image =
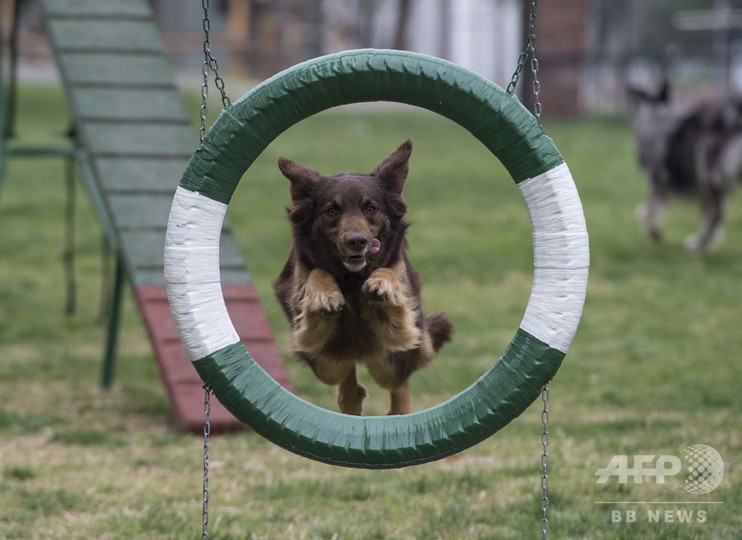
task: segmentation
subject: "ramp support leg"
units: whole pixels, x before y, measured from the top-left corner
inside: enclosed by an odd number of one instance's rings
[[[113,382],[116,352],[120,319],[122,298],[122,293],[125,273],[123,259],[120,253],[116,254],[116,264],[111,304],[104,357],[101,384],[103,389],[109,389]]]

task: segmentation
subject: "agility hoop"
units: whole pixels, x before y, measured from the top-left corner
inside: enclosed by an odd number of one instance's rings
[[[448,61],[404,51],[354,50],[321,57],[295,66],[272,77],[223,110],[190,161],[174,197],[166,235],[165,274],[171,310],[183,344],[203,381],[211,388],[218,399],[235,417],[272,442],[296,454],[334,465],[374,469],[403,467],[432,461],[462,451],[489,437],[522,413],[540,394],[543,384],[554,377],[575,335],[585,299],[589,264],[588,236],[580,199],[569,170],[558,150],[517,98],[491,82]],[[220,286],[219,243],[223,220],[237,183],[259,154],[281,133],[307,117],[335,106],[374,101],[399,102],[424,108],[456,122],[473,134],[503,163],[522,193],[532,223],[534,251],[534,278],[531,294],[522,320],[511,343],[493,365],[470,387],[435,407],[403,416],[349,416],[318,407],[287,391],[256,363],[240,341],[228,314]]]

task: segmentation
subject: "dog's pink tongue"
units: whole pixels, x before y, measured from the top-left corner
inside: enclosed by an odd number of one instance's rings
[[[374,237],[371,248],[369,249],[368,254],[371,255],[376,254],[380,249],[381,245],[379,240],[375,238]]]

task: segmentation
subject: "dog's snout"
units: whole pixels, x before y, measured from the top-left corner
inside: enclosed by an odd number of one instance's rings
[[[365,235],[356,233],[357,234],[351,234],[346,237],[345,243],[348,249],[355,251],[360,251],[366,248],[368,244],[368,240]]]

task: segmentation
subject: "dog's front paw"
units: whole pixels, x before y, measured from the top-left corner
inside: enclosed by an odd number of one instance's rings
[[[398,279],[392,270],[387,268],[380,268],[372,273],[370,277],[365,281],[362,287],[362,292],[370,303],[389,303],[395,305],[403,305],[405,298],[400,286]]]
[[[345,304],[344,297],[338,289],[337,291],[324,291],[313,294],[308,294],[304,299],[302,307],[308,311],[328,316],[337,316],[343,308]]]
[[[343,308],[345,304],[345,300],[342,293],[334,279],[331,275],[322,270],[314,269],[310,274],[302,295],[300,306],[303,311],[331,316],[337,315]]]

